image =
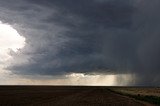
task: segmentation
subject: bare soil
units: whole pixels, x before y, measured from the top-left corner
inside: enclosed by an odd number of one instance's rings
[[[117,94],[108,90],[107,87],[81,86],[0,86],[0,106],[155,106],[150,104],[139,101],[136,100],[128,97]]]
[[[150,96],[155,96],[160,97],[160,88],[158,87],[111,87],[112,90],[117,91],[123,93],[125,93],[134,95],[141,94],[139,95]]]

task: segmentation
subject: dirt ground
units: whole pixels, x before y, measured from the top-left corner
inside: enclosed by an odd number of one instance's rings
[[[134,99],[110,92],[107,88],[108,87],[99,87],[71,86],[0,86],[0,106],[153,106],[153,105],[146,103],[134,100]]]
[[[111,87],[112,90],[117,91],[123,93],[125,93],[135,95],[139,94],[141,95],[148,96],[146,95],[151,96],[155,96],[160,97],[160,88],[158,87]]]

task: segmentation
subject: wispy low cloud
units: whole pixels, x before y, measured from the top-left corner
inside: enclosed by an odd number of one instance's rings
[[[1,78],[0,84],[3,85],[37,85],[76,85],[80,86],[84,85],[95,86],[123,86],[130,85],[134,83],[135,83],[133,79],[135,77],[128,74],[111,75],[107,74],[94,74],[76,73],[72,73],[61,76],[55,76],[57,75],[52,76],[48,75],[49,76],[35,75],[34,76],[28,75],[24,75],[22,76],[14,74],[8,73],[1,73],[1,75],[4,75]]]

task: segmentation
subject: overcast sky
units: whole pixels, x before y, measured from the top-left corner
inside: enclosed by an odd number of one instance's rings
[[[10,49],[7,53],[12,59],[6,60],[0,60],[1,73],[4,84],[59,84],[91,84],[89,83],[100,85],[144,85],[148,86],[152,85],[156,86],[160,86],[160,13],[159,15],[160,7],[160,0],[0,0],[0,22],[9,25],[17,31],[21,36],[23,46],[20,47],[17,51]],[[5,57],[1,49],[0,57]],[[11,37],[7,36],[6,42]],[[10,45],[6,48],[11,48]],[[1,42],[0,46],[2,46]]]

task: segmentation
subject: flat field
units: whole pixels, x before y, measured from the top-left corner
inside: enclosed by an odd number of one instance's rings
[[[158,87],[111,87],[109,88],[112,92],[117,93],[121,95],[123,95],[137,99],[137,100],[146,101],[150,103],[155,104],[160,106],[160,88]]]
[[[122,95],[112,90],[115,90],[114,87],[106,87],[88,86],[0,86],[0,106],[155,106],[149,103],[137,100],[131,97]],[[121,91],[122,89],[123,88],[119,88]],[[127,88],[127,92],[129,88]],[[118,88],[117,86],[116,89],[118,89]]]
[[[112,90],[117,91],[123,93],[131,94],[134,95],[138,95],[151,96],[155,96],[160,97],[160,88],[158,87],[111,87]]]

